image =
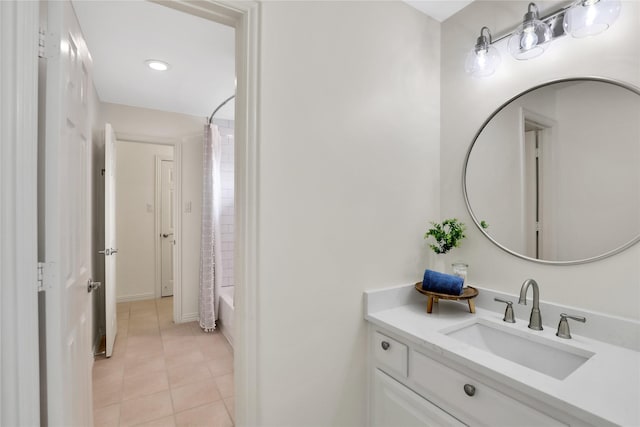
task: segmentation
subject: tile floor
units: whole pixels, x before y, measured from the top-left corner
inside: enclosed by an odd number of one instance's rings
[[[172,297],[160,299],[123,303],[117,305],[118,332],[112,358],[97,357],[93,369],[94,426],[200,426],[223,427],[233,426],[234,406],[233,351],[221,332],[204,333],[195,322],[175,325],[172,321]]]

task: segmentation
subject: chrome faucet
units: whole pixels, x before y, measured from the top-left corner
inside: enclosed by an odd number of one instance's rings
[[[526,298],[527,292],[530,286],[534,287],[533,288],[533,306],[531,311],[530,320],[528,327],[534,330],[543,330],[540,311],[539,308],[539,289],[538,285],[536,281],[532,279],[527,279],[523,284],[521,288],[520,295],[518,303],[521,304],[526,305]]]
[[[586,318],[581,316],[570,315],[563,313],[560,314],[561,318],[556,335],[561,338],[570,339],[572,338],[570,332],[569,325],[567,319],[572,319],[584,323],[586,322]]]

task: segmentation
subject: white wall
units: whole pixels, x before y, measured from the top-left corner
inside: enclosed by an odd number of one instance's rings
[[[490,114],[510,97],[531,87],[554,79],[582,76],[602,76],[640,86],[640,3],[624,1],[620,20],[606,32],[596,37],[581,39],[565,37],[554,42],[543,56],[527,61],[515,61],[507,55],[504,42],[497,44],[503,58],[500,70],[489,79],[473,79],[464,74],[463,67],[466,52],[473,46],[482,25],[489,26],[493,34],[499,34],[520,21],[528,3],[524,1],[476,1],[442,24],[442,48],[441,125],[442,137],[441,154],[442,172],[441,177],[442,213],[448,216],[457,216],[470,225],[465,242],[452,256],[470,263],[469,279],[479,285],[514,294],[518,292],[523,281],[528,278],[535,278],[541,286],[541,299],[640,320],[640,247],[637,245],[622,253],[602,261],[576,266],[547,266],[521,260],[502,251],[491,243],[473,226],[464,204],[461,188],[462,165],[465,153],[476,131]],[[542,13],[563,2],[541,2]],[[543,323],[555,327],[558,320],[543,317]],[[604,298],[603,295],[619,295],[621,298]]]
[[[640,233],[639,221],[640,215],[640,96],[618,87],[592,84],[571,85],[558,93],[558,144],[552,155],[557,159],[559,165],[572,165],[568,167],[559,167],[556,173],[558,179],[557,202],[559,206],[557,236],[559,241],[568,244],[557,244],[560,259],[581,259],[601,253],[601,248],[612,250],[621,246]],[[596,126],[585,126],[585,121],[595,122]],[[581,214],[572,215],[577,210]]]
[[[173,159],[173,146],[117,140],[116,147],[116,239],[118,248],[116,277],[117,289],[116,294],[118,301],[126,301],[155,298],[157,285],[156,268],[156,238],[155,227],[156,209],[161,208],[155,204],[156,192],[156,156]]]
[[[202,134],[205,121],[203,117],[192,116],[181,114],[109,103],[102,103],[105,121],[110,122],[118,135],[126,134],[138,136],[153,137],[159,140],[171,139],[173,138],[177,139],[189,135]]]
[[[175,142],[180,146],[182,153],[182,184],[181,188],[182,199],[179,203],[182,215],[183,250],[182,254],[183,264],[182,274],[183,294],[181,310],[184,319],[196,320],[198,312],[197,298],[199,270],[198,263],[200,248],[200,220],[202,180],[201,176],[202,164],[201,159],[204,118],[122,105],[102,103],[104,121],[111,123],[119,138],[126,136],[162,142]]]
[[[258,276],[258,391],[260,426],[361,426],[366,424],[366,324],[363,319],[362,298],[364,290],[419,281],[430,259],[422,236],[430,220],[439,220],[439,64],[440,44],[438,23],[401,2],[263,2],[261,16],[261,74],[259,148]]]
[[[490,235],[505,246],[523,253],[527,247],[522,230],[524,217],[522,198],[523,188],[522,164],[523,152],[521,121],[519,107],[504,108],[486,127],[474,147],[469,159],[467,171],[467,193],[477,218],[488,222]]]

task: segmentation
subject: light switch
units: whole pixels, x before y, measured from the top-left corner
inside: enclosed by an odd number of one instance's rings
[[[148,213],[153,213],[154,209],[153,210],[153,205],[149,203],[146,204],[146,209]]]
[[[185,213],[191,213],[192,209],[192,203],[193,202],[189,201],[185,203]]]

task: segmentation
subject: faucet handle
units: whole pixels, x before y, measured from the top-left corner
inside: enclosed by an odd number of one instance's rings
[[[586,318],[581,316],[569,315],[561,312],[560,316],[560,320],[557,331],[556,336],[567,339],[571,339],[570,328],[567,319],[572,319],[584,323],[586,322]]]
[[[515,323],[515,320],[513,308],[513,302],[511,301],[505,300],[498,298],[494,298],[495,301],[505,303],[506,307],[504,316],[503,321],[506,322],[511,323]]]

